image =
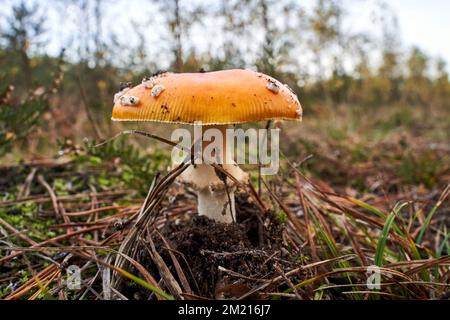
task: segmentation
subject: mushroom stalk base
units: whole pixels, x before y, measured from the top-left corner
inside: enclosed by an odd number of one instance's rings
[[[234,188],[228,188],[228,195],[226,190],[209,191],[208,189],[197,192],[198,200],[198,211],[199,215],[205,216],[217,222],[224,223],[232,223],[236,221],[235,203],[234,192]]]

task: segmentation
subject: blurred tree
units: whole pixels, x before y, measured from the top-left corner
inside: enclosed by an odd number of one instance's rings
[[[26,141],[30,134],[38,127],[43,116],[50,108],[50,98],[58,92],[63,78],[62,66],[63,62],[63,51],[57,62],[58,69],[53,75],[52,83],[47,87],[40,86],[33,90],[29,91],[27,97],[22,101],[12,96],[15,89],[14,85],[9,85],[7,79],[0,79],[0,157],[11,151],[13,145],[18,142],[22,142]]]
[[[103,9],[104,11],[103,4],[105,3],[100,0],[94,0],[94,10],[95,28],[94,37],[95,49],[94,56],[95,60],[95,65],[102,65],[106,62],[104,61],[105,55],[105,44],[103,38],[103,31],[102,27],[103,17]]]
[[[269,13],[269,6],[274,6],[274,1],[266,0],[259,0],[258,5],[260,9],[261,15],[262,28],[261,29],[264,33],[264,38],[261,50],[262,53],[259,61],[257,61],[257,65],[258,69],[262,72],[270,75],[275,76],[275,72],[276,68],[275,63],[275,46],[274,42],[276,35],[276,31],[273,25],[273,21],[270,20]]]
[[[335,84],[326,83],[327,71],[331,69],[332,73],[332,82],[336,81],[336,77],[341,73],[340,59],[336,59],[336,49],[343,41],[344,37],[341,31],[341,20],[343,12],[342,3],[338,0],[317,0],[309,19],[309,27],[312,34],[309,40],[309,45],[314,57],[316,69],[317,69],[316,75],[318,88],[325,98],[327,103],[331,104],[332,100],[330,86]],[[327,61],[331,68],[326,67]]]
[[[398,37],[399,31],[398,21],[396,16],[391,7],[386,2],[381,2],[377,13],[378,17],[377,18],[381,26],[381,63],[377,71],[377,75],[373,82],[372,94],[370,95],[372,104],[385,104],[399,99],[399,88],[401,80],[399,61],[399,51],[400,46]]]
[[[204,10],[201,3],[192,2],[188,4],[188,1],[174,0],[151,0],[159,6],[158,12],[165,17],[166,24],[170,37],[166,40],[171,48],[173,55],[173,60],[170,68],[177,72],[183,72],[185,68],[184,67],[183,54],[185,49],[183,43],[183,38],[189,35],[190,30],[194,24],[200,21],[204,14]]]
[[[434,81],[434,91],[433,96],[437,99],[439,104],[446,106],[450,106],[450,101],[449,103],[450,95],[450,89],[449,74],[447,70],[447,65],[446,61],[439,57],[435,63],[436,77]]]
[[[370,96],[370,89],[373,76],[371,68],[369,53],[373,51],[373,41],[367,34],[356,34],[349,38],[349,44],[348,51],[352,53],[352,58],[354,59],[353,78],[349,87],[349,90],[346,98],[349,103],[359,103],[366,104],[369,96]]]
[[[249,25],[248,20],[248,14],[246,13],[247,5],[250,1],[234,0],[222,0],[217,8],[213,13],[214,18],[218,21],[221,21],[220,30],[223,40],[220,47],[220,51],[217,55],[209,51],[209,68],[212,70],[216,70],[236,68],[241,68],[245,66],[244,54],[246,53],[243,45],[245,42],[246,33]],[[236,14],[236,12],[240,12],[242,14]]]
[[[259,0],[255,2],[256,8],[255,12],[258,14],[258,28],[263,34],[263,39],[256,62],[256,65],[259,71],[281,79],[281,80],[290,73],[295,72],[292,66],[298,63],[296,57],[291,54],[295,46],[295,42],[300,40],[301,35],[298,31],[299,25],[295,19],[302,15],[303,11],[296,1],[291,1]]]
[[[16,81],[22,84],[21,87],[27,90],[31,89],[33,76],[33,67],[31,63],[30,52],[31,45],[37,47],[42,44],[42,36],[44,32],[44,27],[45,16],[40,12],[38,3],[35,3],[31,6],[22,0],[21,2],[13,4],[12,9],[12,15],[8,17],[6,29],[0,36],[6,40],[6,58],[8,61],[6,65],[11,66],[10,73]],[[20,66],[20,73],[14,70],[14,66]]]
[[[173,13],[173,17],[168,22],[170,29],[171,34],[173,35],[174,41],[174,45],[173,50],[175,58],[173,65],[175,71],[179,72],[183,72],[184,67],[183,66],[183,57],[182,34],[182,26],[180,10],[180,0],[173,0],[171,3],[172,7],[168,6],[167,9]],[[165,1],[169,4],[170,2]]]
[[[421,104],[422,105],[429,105],[431,99],[430,90],[430,80],[427,73],[429,66],[429,59],[423,51],[417,47],[413,47],[406,62],[407,72],[407,77],[404,85],[403,96],[403,100],[408,103],[415,105]]]

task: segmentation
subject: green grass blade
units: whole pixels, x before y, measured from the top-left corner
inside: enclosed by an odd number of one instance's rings
[[[350,197],[349,196],[349,200],[360,207],[365,209],[382,219],[387,219],[388,214],[386,214],[381,210],[367,203],[357,199]],[[393,227],[396,233],[400,235],[404,235],[403,233],[398,226],[394,225]]]
[[[386,219],[386,214],[382,211],[375,207],[360,200],[350,197],[349,196],[350,201],[362,208],[363,208],[373,213],[377,216],[383,219]]]
[[[423,238],[424,235],[435,213],[442,203],[441,201],[438,201],[434,207],[432,208],[424,222],[424,223],[421,228],[420,232],[417,238],[416,243],[420,244],[422,242]]]
[[[438,259],[439,258],[442,256],[442,253],[444,250],[445,247],[448,253],[449,251],[449,243],[450,233],[447,233],[441,245],[440,245],[436,255]]]
[[[170,295],[162,290],[154,286],[140,278],[122,269],[118,268],[117,267],[117,271],[123,276],[128,278],[137,284],[161,296],[168,300],[174,300],[174,297]]]
[[[407,205],[406,201],[405,203],[399,204],[397,204],[387,218],[380,237],[378,241],[376,250],[375,259],[375,265],[380,266],[382,266],[384,254],[385,249],[388,236],[392,226],[393,226],[395,219],[395,218],[398,213],[403,207]]]

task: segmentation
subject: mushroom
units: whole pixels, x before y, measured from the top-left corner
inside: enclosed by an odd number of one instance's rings
[[[203,127],[219,129],[224,137],[222,153],[218,155],[225,161],[220,165],[234,180],[228,177],[208,163],[192,164],[180,175],[179,179],[188,184],[196,191],[198,199],[198,213],[216,221],[224,223],[231,223],[236,220],[234,194],[236,187],[236,182],[244,183],[248,180],[248,176],[230,157],[226,151],[227,144],[225,131],[229,125],[267,120],[302,120],[302,109],[297,97],[287,86],[269,76],[249,70],[236,70],[196,73],[161,73],[149,78],[145,78],[142,84],[129,89],[123,94],[126,98],[116,99],[112,114],[112,120],[119,121],[149,121],[169,123],[190,124],[200,121]],[[202,141],[204,148],[208,142]]]

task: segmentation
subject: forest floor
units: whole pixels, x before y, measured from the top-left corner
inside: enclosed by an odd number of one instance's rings
[[[308,299],[450,299],[450,200],[450,112],[446,109],[434,111],[402,107],[389,107],[371,110],[343,106],[335,109],[317,108],[314,114],[306,114],[303,124],[283,124],[281,168],[279,175],[259,178],[255,168],[245,167],[251,174],[251,184],[240,187],[237,196],[237,224],[221,225],[197,215],[195,193],[175,181],[176,171],[168,172],[169,154],[162,148],[153,148],[150,154],[140,152],[124,138],[97,148],[65,141],[58,156],[0,165],[0,299]],[[80,284],[68,277],[73,270],[80,270]]]

